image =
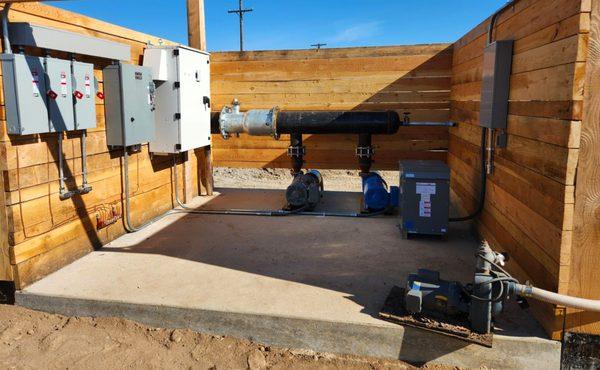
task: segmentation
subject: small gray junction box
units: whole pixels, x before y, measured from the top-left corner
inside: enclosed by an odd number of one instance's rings
[[[482,127],[505,130],[507,126],[510,86],[510,78],[512,66],[513,46],[513,40],[498,40],[487,46],[484,52],[483,70],[480,111],[480,123]]]
[[[122,63],[107,66],[103,71],[105,99],[105,108],[107,143],[110,146],[133,146],[153,141],[155,137],[155,129],[154,84],[151,70],[146,67]],[[125,131],[126,140],[123,140],[123,131]]]
[[[450,171],[448,166],[440,161],[410,160],[400,161],[400,226],[403,236],[406,237],[410,234],[444,235],[448,233],[449,213],[449,207]]]

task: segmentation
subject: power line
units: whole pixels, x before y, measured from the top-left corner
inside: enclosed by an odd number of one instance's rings
[[[320,50],[323,46],[327,46],[327,44],[325,43],[315,43],[317,44],[312,44],[311,47],[313,47],[317,49],[318,50]]]
[[[239,0],[239,8],[236,10],[229,10],[228,13],[231,14],[238,14],[239,18],[240,28],[240,52],[244,52],[244,32],[243,28],[244,22],[244,17],[245,13],[253,12],[253,8],[245,9],[244,10],[243,4],[243,0]]]

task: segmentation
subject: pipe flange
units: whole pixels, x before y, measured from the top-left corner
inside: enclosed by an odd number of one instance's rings
[[[371,146],[367,146],[363,147],[357,147],[356,150],[356,156],[360,158],[370,158],[374,156],[375,152],[375,148]]]

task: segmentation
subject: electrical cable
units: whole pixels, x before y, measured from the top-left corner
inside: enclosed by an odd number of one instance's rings
[[[480,193],[478,206],[474,212],[466,216],[462,217],[458,217],[450,218],[448,222],[461,222],[471,220],[478,216],[484,209],[486,193],[487,176],[486,171],[486,152],[487,132],[487,128],[482,127],[481,139],[480,166]]]

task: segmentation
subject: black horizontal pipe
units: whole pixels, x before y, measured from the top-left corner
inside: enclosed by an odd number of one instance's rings
[[[397,132],[402,122],[398,113],[392,111],[384,112],[334,111],[280,111],[277,116],[276,126],[278,134],[289,134],[293,133],[312,134],[393,134]]]
[[[381,112],[339,111],[280,111],[277,115],[276,125],[278,134],[289,134],[294,133],[313,134],[395,134],[402,124],[399,114],[393,111]],[[213,111],[211,119],[211,131],[214,135],[220,133],[219,122],[220,113]]]

